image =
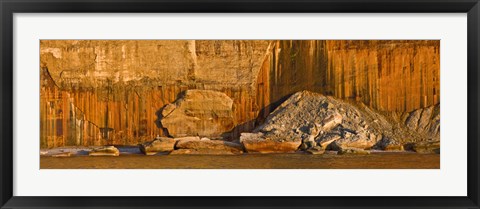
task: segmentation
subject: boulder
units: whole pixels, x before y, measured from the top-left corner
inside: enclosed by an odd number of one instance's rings
[[[247,152],[252,153],[289,153],[297,151],[302,143],[303,142],[298,140],[296,141],[289,141],[278,139],[265,138],[264,134],[260,132],[255,133],[241,133],[240,140],[244,147]]]
[[[171,153],[170,151],[170,155],[231,155],[242,154],[242,152],[237,150],[221,150],[201,149],[179,149],[177,150],[173,150]]]
[[[289,153],[297,151],[300,145],[301,145],[301,141],[292,142],[286,141],[281,142],[279,141],[270,140],[266,139],[267,140],[256,139],[258,140],[243,140],[242,143],[244,146],[247,152],[252,153]]]
[[[370,149],[376,142],[377,141],[373,141],[361,134],[356,134],[348,132],[344,135],[344,136],[330,143],[326,148],[330,150],[333,150],[338,151],[342,148],[347,148],[366,149]]]
[[[343,117],[339,113],[335,113],[330,115],[329,115],[324,119],[322,121],[322,127],[324,131],[328,131],[332,129],[338,125],[342,123],[342,119]]]
[[[202,140],[194,141],[182,140],[184,141],[180,141],[175,145],[176,149],[202,150],[203,151],[209,150],[213,152],[213,150],[219,151],[220,154],[220,150],[221,151],[225,153],[240,154],[243,152],[243,148],[241,144],[239,144],[231,142],[218,140]]]
[[[375,144],[372,148],[373,149],[388,151],[404,151],[404,149],[403,145],[392,139],[391,138],[383,137],[382,139]]]
[[[423,135],[430,140],[436,141],[440,141],[440,104],[436,104],[438,105],[431,106],[424,108],[418,109],[408,113],[404,114],[403,119],[404,117],[404,124],[410,129],[418,133]]]
[[[224,93],[210,90],[186,90],[175,102],[164,107],[162,111],[162,116],[161,123],[163,127],[167,129],[169,135],[173,137],[197,136],[204,137],[217,138],[230,131],[234,128],[234,120],[232,108],[233,104],[233,100]]]
[[[154,155],[160,152],[169,152],[173,150],[176,142],[173,138],[161,137],[157,137],[156,139],[150,142],[146,142],[139,145],[139,147],[142,153],[146,155]]]
[[[120,153],[118,149],[113,146],[106,146],[105,147],[95,148],[93,149],[89,152],[89,156],[119,156]]]
[[[341,136],[337,134],[326,134],[326,135],[319,139],[319,140],[318,144],[323,148],[327,148],[329,144],[330,145],[333,142],[339,139],[341,139]]]
[[[200,137],[196,136],[186,136],[188,137],[183,137],[175,138],[173,139],[177,142],[182,141],[197,141],[201,140]]]

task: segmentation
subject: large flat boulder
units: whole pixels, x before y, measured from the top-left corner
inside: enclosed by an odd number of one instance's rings
[[[289,153],[297,151],[302,143],[301,141],[290,141],[274,139],[267,138],[266,139],[262,133],[242,133],[240,139],[241,142],[245,148],[246,151],[250,153]]]
[[[245,147],[246,151],[250,153],[291,153],[297,151],[300,145],[301,145],[301,141],[294,142],[284,141],[283,142],[270,140],[246,140],[242,142]]]
[[[173,103],[163,107],[161,123],[163,127],[167,129],[169,135],[176,138],[178,137],[195,136],[214,138],[222,137],[222,134],[229,132],[234,128],[234,121],[232,108],[233,100],[224,93],[210,90],[187,90],[182,95],[182,96]]]
[[[103,147],[96,148],[92,149],[89,153],[89,156],[119,156],[120,154],[119,150],[113,146],[105,146]]]
[[[187,154],[239,154],[243,153],[243,148],[241,144],[226,141],[216,140],[183,140],[177,142],[175,147],[176,149],[172,154],[182,154],[180,153]],[[178,151],[183,149],[184,151]],[[186,152],[185,150],[190,150]]]
[[[377,145],[376,139],[377,137],[373,135],[368,135],[368,136],[362,133],[353,133],[346,131],[341,134],[338,139],[332,142],[325,147],[324,148],[331,150],[339,151],[342,148],[351,148],[364,149],[368,149],[372,148],[376,143]]]
[[[150,142],[146,142],[142,144],[138,145],[142,153],[146,155],[154,155],[160,152],[169,152],[173,150],[176,142],[175,139],[171,138],[163,137],[157,137],[156,139]]]
[[[172,155],[231,155],[242,154],[242,152],[230,150],[219,150],[201,149],[177,149],[179,150],[174,150],[169,154]]]
[[[200,137],[196,136],[189,136],[187,137],[183,137],[175,138],[173,139],[177,142],[184,141],[199,141],[201,140]]]

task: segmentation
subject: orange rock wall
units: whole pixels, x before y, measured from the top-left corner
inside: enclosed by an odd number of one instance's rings
[[[113,144],[128,145],[135,145],[142,142],[152,140],[156,135],[165,136],[165,132],[159,123],[160,109],[164,106],[176,100],[178,94],[185,90],[194,88],[183,86],[170,85],[151,88],[128,89],[118,90],[110,94],[110,100],[106,100],[105,93],[90,91],[62,91],[55,87],[41,87],[41,147],[50,147],[84,145],[84,146]],[[253,121],[256,117],[255,105],[254,100],[250,95],[249,87],[226,87],[221,90],[234,100],[234,116],[237,126],[231,136],[237,136],[242,132],[253,130]],[[107,138],[104,134],[105,128],[110,128]]]
[[[115,41],[93,40],[41,40],[40,68],[42,81],[40,106],[41,110],[41,147],[118,144],[136,145],[141,142],[153,139],[157,135],[165,136],[165,133],[159,122],[159,111],[163,106],[176,100],[178,94],[187,89],[196,89],[217,90],[225,93],[234,100],[233,108],[236,125],[232,135],[237,137],[240,132],[251,130],[256,116],[255,98],[252,96],[254,81],[269,45],[271,41],[246,41],[228,40],[222,41],[198,40],[160,41],[152,40],[121,40]]]
[[[41,147],[118,144],[133,145],[150,140],[157,135],[166,135],[159,122],[159,111],[164,105],[174,102],[179,93],[188,89],[201,89],[222,91],[232,98],[236,126],[231,137],[238,137],[241,132],[250,131],[268,115],[283,99],[300,90],[309,90],[339,97],[361,101],[380,110],[391,111],[408,111],[439,103],[439,41],[322,41],[318,40],[290,41],[105,41],[65,41],[41,41],[41,119]]]
[[[258,88],[257,95],[264,95],[256,103],[263,108],[260,119],[269,114],[283,99],[300,90],[308,90],[345,99],[350,99],[363,102],[381,111],[389,111],[406,112],[440,103],[440,41],[363,41],[357,40],[353,41],[331,40],[323,41],[313,40],[289,41],[276,41],[274,47],[270,51],[261,68],[257,82],[262,86]]]

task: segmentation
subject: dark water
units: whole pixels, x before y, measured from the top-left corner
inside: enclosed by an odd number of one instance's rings
[[[40,169],[190,169],[294,169],[436,169],[440,168],[440,155],[436,154],[422,154],[403,152],[404,153],[373,153],[369,155],[346,155],[326,154],[320,155],[298,154],[250,154],[226,156],[190,155],[159,155],[155,156],[133,155],[123,155],[116,157],[98,157],[78,156],[63,158],[57,158],[45,156],[41,156],[40,165]]]

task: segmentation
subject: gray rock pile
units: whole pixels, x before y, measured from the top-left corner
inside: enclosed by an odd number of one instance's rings
[[[409,117],[402,116],[405,120],[399,121],[374,110],[361,103],[344,101],[317,93],[302,91],[294,94],[279,106],[266,118],[265,123],[256,128],[253,133],[243,133],[240,139],[248,152],[274,152],[279,150],[284,151],[327,149],[339,151],[351,148],[362,149],[403,150],[403,143],[411,141],[424,141],[426,134],[418,134],[418,132],[432,133],[428,139],[440,136],[431,130],[439,130],[439,115],[435,113],[436,109],[419,110],[420,112],[409,113]],[[278,147],[288,147],[282,150]]]

